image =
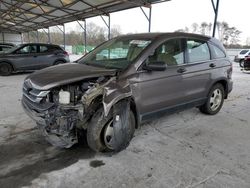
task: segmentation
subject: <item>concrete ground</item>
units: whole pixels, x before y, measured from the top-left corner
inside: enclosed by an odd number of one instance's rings
[[[35,123],[24,114],[20,104],[22,81],[28,74],[18,74],[7,77],[0,77],[0,187],[49,187],[53,188],[80,187],[91,187],[95,188],[102,187],[133,187],[142,188],[146,187],[193,188],[250,188],[250,182],[250,91],[249,86],[250,74],[242,73],[235,63],[233,76],[234,82],[234,89],[229,98],[225,103],[220,113],[214,116],[209,116],[202,114],[195,108],[158,119],[144,125],[137,131],[128,148],[117,154],[105,154],[92,152],[84,142],[70,149],[64,150],[55,148],[47,143],[35,128]]]

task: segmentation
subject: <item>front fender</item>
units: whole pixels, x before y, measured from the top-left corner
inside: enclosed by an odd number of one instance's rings
[[[110,110],[114,104],[115,104],[122,99],[127,98],[131,96],[132,96],[132,94],[131,89],[129,84],[127,83],[123,86],[114,82],[112,82],[105,86],[104,90],[103,101],[104,113],[106,117],[109,114]]]

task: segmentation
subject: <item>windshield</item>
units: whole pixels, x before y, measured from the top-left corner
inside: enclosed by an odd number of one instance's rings
[[[141,52],[151,43],[151,40],[145,39],[130,39],[118,38],[109,41],[100,46],[78,61],[78,63],[86,64],[89,65],[96,66],[113,69],[124,69],[130,65],[134,59],[138,57]]]

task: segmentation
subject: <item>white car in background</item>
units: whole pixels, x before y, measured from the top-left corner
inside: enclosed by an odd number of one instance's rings
[[[244,62],[244,58],[249,55],[250,55],[250,49],[245,49],[241,50],[238,54],[238,55],[235,56],[234,60],[235,62],[239,62],[240,63],[240,67]]]

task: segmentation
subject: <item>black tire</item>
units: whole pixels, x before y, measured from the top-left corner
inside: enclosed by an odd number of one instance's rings
[[[61,60],[59,60],[55,62],[54,65],[64,64],[65,62]]]
[[[0,63],[0,75],[2,76],[6,76],[10,75],[13,71],[13,70],[12,66],[8,63]]]
[[[244,66],[244,60],[240,60],[239,64],[242,69]]]
[[[207,100],[204,105],[203,105],[199,108],[202,113],[210,115],[214,115],[218,113],[220,110],[223,104],[225,95],[225,90],[222,84],[218,83],[219,84],[215,84],[210,90],[208,95]],[[212,102],[215,101],[216,99],[216,102]]]
[[[105,127],[106,129],[108,123],[113,120],[113,115],[112,111],[105,117],[103,108],[99,108],[95,113],[93,116],[87,129],[87,141],[90,148],[95,151],[100,152],[108,152],[113,151],[117,152],[122,150],[126,148],[133,137],[135,130],[135,118],[133,113],[130,109],[130,116],[129,114],[130,119],[129,130],[129,135],[128,139],[124,141],[124,142],[119,148],[113,149],[109,148],[105,143],[104,139],[104,135]]]

